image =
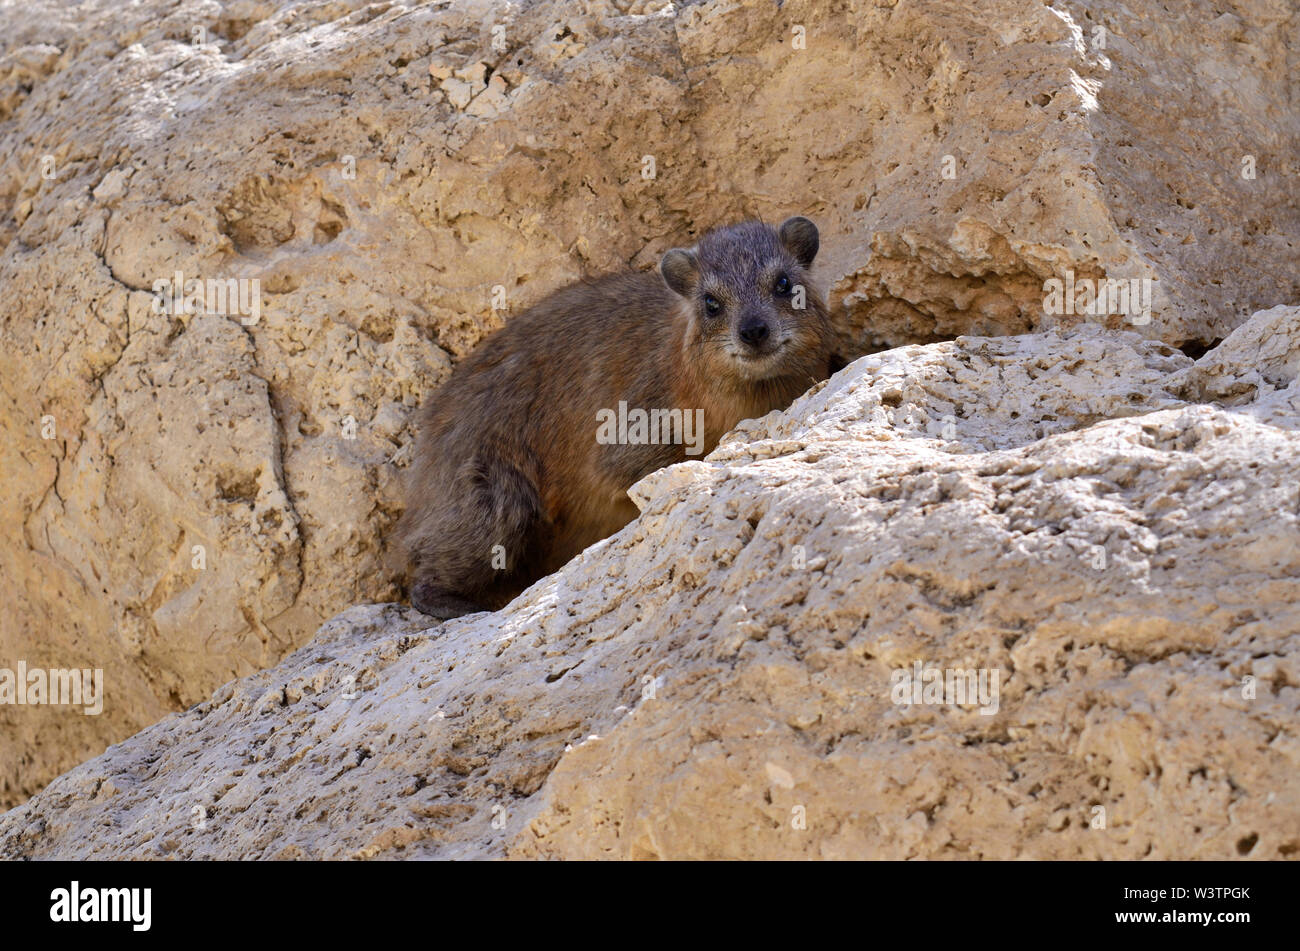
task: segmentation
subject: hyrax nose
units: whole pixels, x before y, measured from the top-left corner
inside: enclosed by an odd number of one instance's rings
[[[769,327],[763,320],[751,320],[744,322],[739,331],[739,335],[743,342],[751,347],[758,347],[765,341],[769,334]]]

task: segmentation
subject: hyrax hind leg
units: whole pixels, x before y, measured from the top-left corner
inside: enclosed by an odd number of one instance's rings
[[[531,579],[525,576],[532,558],[533,536],[541,508],[532,466],[519,467],[488,448],[480,448],[471,460],[458,470],[446,497],[439,499],[420,539],[412,548],[411,604],[418,609],[441,620],[501,606]]]

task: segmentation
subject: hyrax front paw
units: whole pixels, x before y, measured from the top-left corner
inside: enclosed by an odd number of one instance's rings
[[[447,592],[430,583],[420,583],[415,586],[411,593],[410,600],[411,605],[423,613],[439,620],[448,620],[468,614],[489,610],[473,601]]]

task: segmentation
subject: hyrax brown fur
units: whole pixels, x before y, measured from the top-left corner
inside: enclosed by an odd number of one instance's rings
[[[778,228],[751,221],[710,232],[692,249],[670,249],[661,259],[659,272],[620,273],[564,287],[515,318],[472,353],[425,406],[408,483],[407,507],[397,531],[408,560],[411,604],[440,619],[503,605],[527,586],[635,518],[637,511],[626,490],[649,472],[687,459],[687,450],[709,452],[736,423],[783,407],[829,373],[831,337],[827,308],[808,273],[819,247],[818,229],[808,218],[792,217]],[[693,445],[598,441],[599,426],[621,407],[632,409],[703,412],[703,438]]]

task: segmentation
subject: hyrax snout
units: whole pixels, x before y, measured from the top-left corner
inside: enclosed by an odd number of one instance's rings
[[[423,409],[398,537],[406,556],[412,605],[441,619],[501,605],[593,543],[617,531],[638,514],[626,489],[655,469],[708,453],[737,422],[783,407],[829,373],[832,336],[825,303],[809,272],[819,247],[818,229],[809,219],[794,216],[776,228],[748,221],[708,233],[693,247],[666,251],[657,272],[621,272],[564,287],[509,322],[467,357]]]

